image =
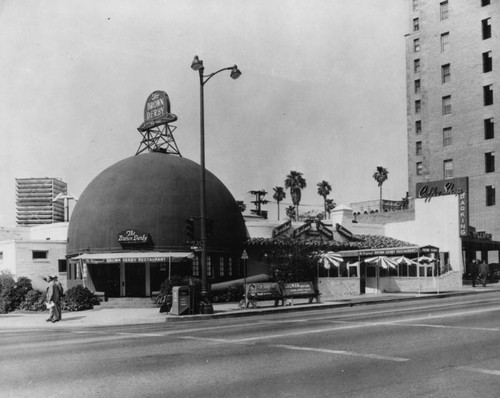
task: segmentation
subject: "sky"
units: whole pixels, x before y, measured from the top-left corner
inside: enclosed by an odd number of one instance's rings
[[[284,186],[284,180],[291,170],[302,172],[307,184],[302,193],[301,213],[321,209],[323,200],[317,193],[317,183],[325,179],[332,187],[331,197],[339,205],[379,198],[379,188],[372,176],[378,165],[387,168],[390,176],[383,186],[384,199],[400,200],[407,191],[405,37],[408,27],[407,2],[403,0],[138,0],[0,0],[0,139],[2,144],[0,178],[0,226],[15,226],[15,178],[38,177],[60,178],[67,183],[69,193],[78,197],[99,173],[121,160],[136,155],[141,137],[136,128],[142,123],[145,100],[153,91],[162,90],[169,95],[172,113],[178,116],[174,137],[182,156],[200,163],[200,117],[199,76],[190,66],[195,54],[204,61],[206,74],[236,64],[243,73],[238,80],[231,79],[228,72],[219,73],[205,85],[205,137],[206,167],[222,181],[237,200],[245,201],[247,212],[252,208],[250,191],[263,189],[268,192],[266,199],[272,201],[273,187]],[[276,203],[267,203],[270,218],[276,218]],[[281,205],[282,217],[291,200],[289,193]]]

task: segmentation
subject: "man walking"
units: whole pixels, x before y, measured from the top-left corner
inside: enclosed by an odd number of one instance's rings
[[[476,282],[478,275],[479,269],[478,264],[478,260],[474,259],[473,258],[471,265],[471,275],[472,287],[475,287]]]
[[[57,322],[61,320],[61,300],[63,293],[63,289],[61,283],[57,280],[57,276],[47,278],[49,282],[49,285],[47,289],[47,302],[54,305],[49,309],[49,317],[46,321],[50,321],[53,323]]]
[[[489,273],[489,269],[488,265],[484,259],[480,264],[479,267],[480,278],[482,283],[482,286],[485,287],[486,285],[487,277]]]

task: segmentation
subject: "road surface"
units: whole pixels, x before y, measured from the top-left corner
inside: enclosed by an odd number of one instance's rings
[[[9,397],[311,397],[497,397],[500,380],[500,293],[492,293],[455,297],[353,307],[224,319],[213,319],[138,326],[45,330],[0,330],[0,396]]]

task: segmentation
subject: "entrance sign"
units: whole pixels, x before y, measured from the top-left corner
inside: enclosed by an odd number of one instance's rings
[[[320,220],[317,224],[317,230],[328,238],[333,240],[334,238],[333,232],[323,223]]]
[[[272,237],[274,238],[282,234],[291,228],[292,224],[291,225],[291,220],[289,220],[284,223],[273,229],[272,233]]]
[[[292,236],[295,238],[303,234],[312,229],[311,222],[312,221],[308,221],[296,229],[292,232]]]
[[[469,208],[468,185],[468,177],[458,177],[460,178],[455,178],[437,181],[416,183],[416,197],[425,199],[425,202],[430,202],[432,198],[441,196],[452,195],[458,196],[459,204],[459,234],[461,237],[465,237],[469,235]]]
[[[243,250],[243,252],[241,258],[241,259],[246,260],[249,258],[247,253],[246,250]]]

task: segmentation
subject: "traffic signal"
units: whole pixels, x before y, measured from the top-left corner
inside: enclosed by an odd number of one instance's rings
[[[206,234],[208,239],[212,237],[213,235],[213,219],[209,218],[207,218],[206,221]]]
[[[190,218],[185,220],[185,231],[188,241],[193,241],[194,239],[194,219],[192,218]]]

